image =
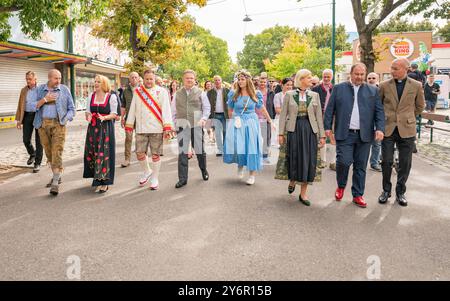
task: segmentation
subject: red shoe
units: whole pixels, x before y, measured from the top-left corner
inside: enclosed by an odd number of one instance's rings
[[[341,201],[344,195],[345,188],[339,188],[339,187],[336,189],[335,196],[336,201]]]
[[[353,199],[353,203],[357,205],[358,207],[365,208],[367,207],[367,203],[365,203],[363,197],[361,196],[357,196],[359,197],[354,197]]]

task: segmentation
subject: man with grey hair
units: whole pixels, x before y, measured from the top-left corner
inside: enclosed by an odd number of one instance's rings
[[[384,108],[386,119],[385,136],[382,142],[382,155],[383,191],[378,199],[380,204],[385,204],[391,196],[391,188],[392,190],[391,178],[394,156],[394,148],[396,144],[399,153],[399,168],[397,177],[396,194],[396,201],[402,206],[407,206],[407,201],[405,197],[406,188],[406,184],[412,165],[412,157],[416,136],[416,116],[422,113],[425,106],[424,94],[421,83],[408,77],[407,74],[409,63],[408,59],[401,58],[393,61],[391,65],[391,69],[392,79],[385,81],[380,84],[380,95]]]
[[[53,177],[47,185],[50,189],[50,194],[56,196],[59,192],[59,185],[61,181],[61,174],[63,170],[62,157],[66,135],[66,125],[68,121],[72,121],[75,115],[75,111],[73,99],[71,94],[69,88],[61,83],[62,75],[57,69],[51,69],[48,74],[48,83],[39,86],[36,101],[36,113],[33,125],[39,131],[39,135],[46,154],[47,160],[51,167],[53,173]]]
[[[124,91],[123,90],[121,101],[121,125],[125,130],[125,125],[128,115],[132,101],[134,92],[136,88],[140,87],[140,75],[136,72],[131,72],[129,75],[129,83]],[[131,154],[131,150],[133,137],[133,132],[125,131],[125,160],[121,165],[124,169],[130,165]]]
[[[327,106],[333,89],[332,81],[333,77],[333,70],[329,69],[325,69],[322,73],[322,82],[316,86],[311,89],[318,94],[321,102],[322,113],[323,115]],[[324,147],[320,149],[320,154],[322,163],[318,166],[321,168],[325,168],[325,162],[328,164],[330,169],[336,171],[336,144],[333,133],[328,139],[327,143]],[[330,152],[328,160],[327,158],[327,150]]]
[[[372,143],[371,149],[370,164],[372,170],[380,172],[382,171],[381,166],[379,162],[381,153],[381,141],[376,141],[375,139]],[[379,84],[379,76],[376,72],[372,72],[367,75],[367,82],[368,84],[378,88]]]
[[[207,96],[211,106],[211,113],[210,118],[212,119],[215,132],[217,146],[218,150],[216,156],[219,157],[223,155],[223,144],[226,134],[226,122],[229,118],[227,102],[228,98],[229,89],[223,87],[222,83],[222,79],[219,75],[215,75],[213,79],[214,81],[214,88],[207,92]]]
[[[194,149],[202,175],[204,181],[209,181],[209,176],[206,164],[206,155],[204,145],[204,128],[211,112],[211,107],[208,99],[201,89],[195,86],[196,78],[196,73],[192,70],[186,70],[183,74],[183,88],[177,91],[174,101],[175,103],[175,109],[174,113],[176,121],[176,128],[178,132],[179,157],[178,158],[178,174],[179,180],[174,188],[180,188],[187,185],[189,164],[188,155],[191,146]]]
[[[21,90],[16,114],[17,128],[19,129],[23,129],[23,142],[30,157],[27,162],[27,166],[34,163],[33,173],[39,172],[43,156],[43,150],[38,131],[33,125],[36,111],[36,102],[35,102],[37,95],[37,78],[34,72],[28,71],[25,76],[27,85]],[[33,132],[35,132],[35,138],[36,148],[33,147],[31,140]]]

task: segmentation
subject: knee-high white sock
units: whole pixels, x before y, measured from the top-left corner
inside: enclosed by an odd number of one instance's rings
[[[153,182],[154,180],[158,181],[159,173],[161,165],[161,161],[157,161],[159,162],[152,162],[152,168],[153,170],[152,177]]]
[[[150,174],[152,172],[149,166],[148,159],[147,155],[144,160],[140,161],[139,161],[142,168],[146,174]]]

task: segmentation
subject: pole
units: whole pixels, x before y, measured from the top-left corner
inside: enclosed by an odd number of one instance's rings
[[[75,67],[73,63],[71,63],[70,65],[69,63],[70,73],[70,89],[74,102],[75,108],[76,106],[75,87]],[[69,22],[67,29],[68,33],[68,52],[72,55],[74,51],[73,48],[73,26],[72,22]]]
[[[335,9],[336,1],[334,0],[332,2],[332,43],[331,47],[332,55],[331,61],[332,60],[331,64],[332,64],[331,68],[333,71],[333,76],[332,80],[333,86],[335,82],[335,45],[336,33],[335,14],[336,14]]]

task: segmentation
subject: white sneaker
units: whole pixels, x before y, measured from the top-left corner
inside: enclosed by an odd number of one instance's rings
[[[152,174],[153,173],[146,174],[148,173],[144,173],[140,179],[139,181],[139,185],[142,186],[143,186],[147,184]]]
[[[244,168],[242,167],[238,167],[238,177],[239,179],[243,179],[244,175]]]
[[[255,182],[255,176],[249,176],[248,180],[246,182],[247,185],[253,185]]]
[[[151,182],[150,189],[153,190],[158,190],[159,188],[159,181],[156,179],[152,179]]]

